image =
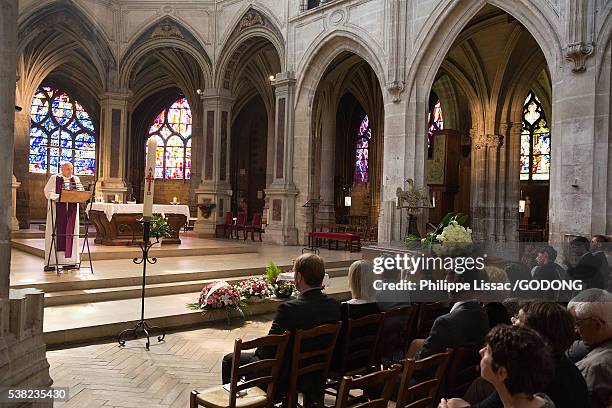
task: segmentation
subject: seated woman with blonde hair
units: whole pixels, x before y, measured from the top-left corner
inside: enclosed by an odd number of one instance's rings
[[[342,320],[351,319],[356,319],[367,315],[379,313],[380,311],[375,300],[373,285],[373,264],[367,260],[359,260],[352,263],[349,269],[348,275],[349,285],[351,292],[351,299],[345,302],[341,303]]]

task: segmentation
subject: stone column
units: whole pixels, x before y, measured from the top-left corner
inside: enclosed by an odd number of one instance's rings
[[[198,211],[198,218],[194,229],[199,237],[210,237],[214,236],[216,224],[220,222],[226,212],[231,210],[231,186],[229,181],[231,112],[233,100],[230,93],[225,90],[208,89],[203,91],[201,98],[203,103],[204,129],[203,141],[204,147],[204,156],[202,160],[201,182],[195,192],[198,205],[214,203],[215,207],[210,214],[201,207]]]
[[[277,75],[274,81],[276,106],[274,149],[273,161],[274,165],[274,180],[265,192],[269,200],[271,209],[270,214],[269,224],[266,230],[266,240],[284,245],[294,245],[298,243],[298,233],[295,225],[296,207],[295,202],[298,191],[293,181],[294,112],[295,90],[295,76],[293,72],[285,72]]]
[[[329,104],[324,107],[324,113],[322,125],[321,140],[320,175],[321,173],[320,190],[321,203],[319,207],[318,218],[319,222],[324,223],[335,223],[334,183],[335,179],[335,153],[336,131],[336,112]]]
[[[30,175],[29,171],[30,123],[30,110],[29,106],[30,102],[16,101],[23,110],[15,112],[14,135],[14,152],[13,173],[20,182],[20,186],[17,192],[17,216],[21,227],[27,229],[30,224],[30,202],[29,189]]]
[[[472,222],[473,236],[476,241],[484,241],[488,243],[496,241],[496,234],[497,196],[496,198],[498,175],[499,171],[498,164],[501,142],[503,139],[500,135],[494,134],[487,134],[478,129],[471,128],[470,135],[472,139],[472,192],[471,196],[472,206]]]
[[[19,183],[14,175],[12,175],[12,185],[11,183],[12,191],[12,216],[10,226],[10,231],[15,231],[19,230],[19,223],[16,214],[17,203],[16,199],[17,193],[17,189],[20,187],[21,183]]]
[[[0,298],[8,298],[10,258],[11,253],[10,244],[10,229],[12,214],[12,206],[6,205],[13,197],[12,180],[8,175],[13,173],[14,135],[16,71],[17,27],[18,0],[0,0],[0,61],[0,109],[0,143],[1,147],[0,152],[0,201],[4,203],[0,208]]]
[[[130,94],[126,93],[106,92],[101,99],[100,134],[98,161],[98,183],[96,187],[96,195],[102,197],[107,202],[114,200],[115,195],[119,195],[120,201],[124,202],[128,191],[126,179],[127,143],[129,124],[129,113],[128,109]]]

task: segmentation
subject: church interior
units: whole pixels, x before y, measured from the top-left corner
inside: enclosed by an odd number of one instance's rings
[[[581,309],[571,307],[584,292],[597,291],[590,301],[612,306],[612,139],[612,2],[605,0],[211,0],[192,2],[142,0],[0,0],[0,144],[0,196],[4,200],[0,220],[0,407],[130,407],[263,406],[348,407],[375,397],[356,385],[365,378],[387,384],[402,376],[399,390],[381,389],[380,406],[412,407],[420,395],[405,384],[422,363],[440,321],[469,301],[489,313],[485,331],[476,343],[447,345],[431,360],[438,368],[422,408],[478,406],[485,398],[469,399],[472,382],[484,381],[504,399],[502,388],[485,376],[476,346],[492,347],[495,335],[530,336],[518,328],[519,311],[536,316],[537,310],[516,302],[526,294],[511,286],[523,279],[581,283],[572,293],[530,292],[531,302],[547,301],[554,312],[568,315],[585,345],[588,334],[578,331]],[[301,387],[299,369],[271,364],[271,378],[299,376],[279,397],[281,386],[236,391],[239,365],[227,355],[257,337],[273,344],[285,302],[302,302],[313,287],[341,305],[376,304],[376,337],[361,335],[372,353],[352,350],[350,333],[375,318],[342,314],[343,325],[323,371],[330,385],[315,403]],[[442,256],[484,258],[478,281],[501,283],[503,293],[444,295],[442,299],[420,290],[392,306],[370,279],[379,279],[371,267],[384,257]],[[591,407],[612,408],[612,387],[594,389],[580,362],[572,361],[584,376]],[[529,394],[531,405],[496,406],[563,407],[550,385]],[[440,266],[433,272],[418,270],[419,279],[467,280],[468,274]],[[53,390],[54,397],[9,399],[12,389]],[[383,271],[380,280],[410,281],[406,267]],[[323,281],[313,285],[306,269],[323,259]],[[602,344],[612,347],[612,321],[601,317]],[[341,401],[352,381],[363,397]],[[347,369],[351,357],[369,361],[369,367]],[[314,323],[302,328],[294,315],[290,332],[324,327]],[[498,305],[506,317],[495,322],[491,310]],[[385,347],[399,351],[401,358],[388,360]],[[316,304],[306,314],[326,315]]]

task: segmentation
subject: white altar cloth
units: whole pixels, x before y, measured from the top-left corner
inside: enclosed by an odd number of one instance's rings
[[[118,213],[123,214],[138,213],[142,214],[143,210],[143,204],[125,204],[103,203],[92,203],[91,210],[99,211],[103,211],[110,222],[114,213]],[[188,220],[190,217],[190,213],[188,205],[157,205],[153,204],[153,214],[161,214],[163,217],[166,214],[184,214]]]

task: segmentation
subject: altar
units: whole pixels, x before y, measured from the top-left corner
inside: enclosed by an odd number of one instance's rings
[[[137,221],[142,218],[143,208],[143,204],[124,204],[102,203],[92,203],[89,213],[89,217],[96,230],[96,234],[95,243],[103,245],[134,245],[142,241],[142,225]],[[153,214],[159,214],[167,220],[167,222],[172,229],[171,236],[163,239],[162,244],[181,244],[180,233],[190,216],[189,207],[186,205],[153,205]]]

